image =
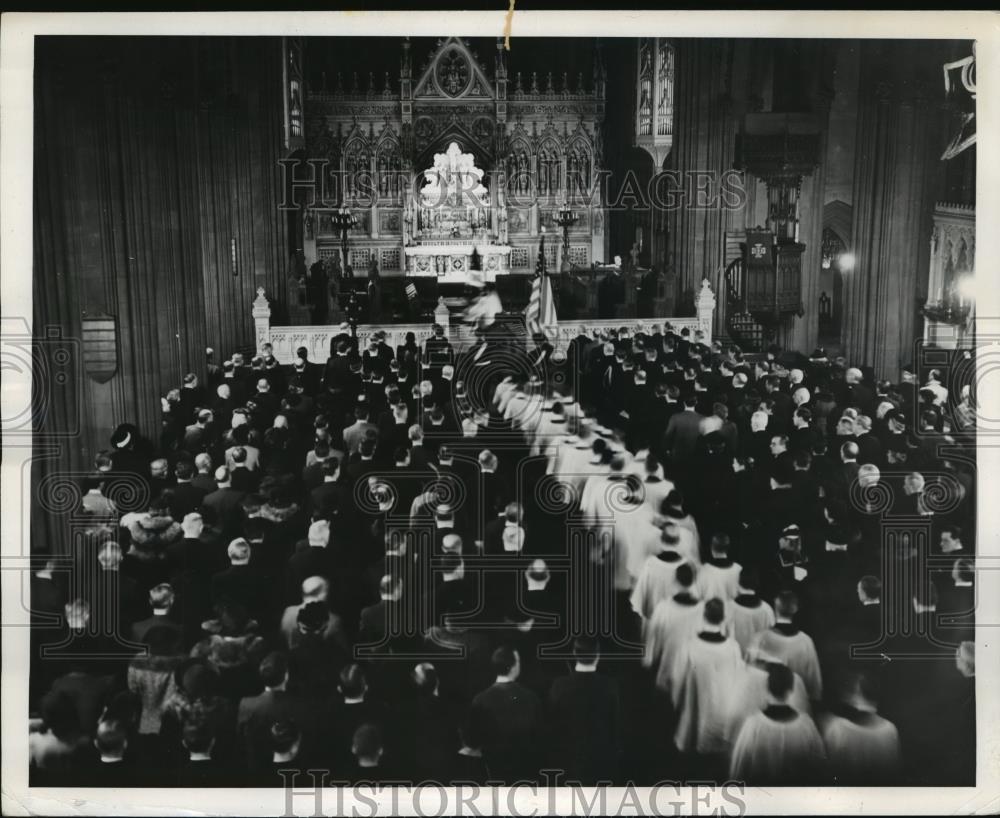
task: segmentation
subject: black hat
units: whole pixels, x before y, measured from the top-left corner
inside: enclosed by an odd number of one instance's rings
[[[130,424],[120,424],[114,431],[111,436],[111,443],[114,448],[119,449],[124,448],[134,441],[133,435],[134,427]]]
[[[189,699],[196,700],[210,697],[215,694],[218,682],[218,674],[207,661],[201,658],[189,658],[180,664],[175,671],[174,680],[177,687],[184,692]]]
[[[326,624],[329,618],[329,609],[320,601],[312,601],[302,606],[299,610],[297,617],[297,622],[308,632],[316,632],[321,630]]]

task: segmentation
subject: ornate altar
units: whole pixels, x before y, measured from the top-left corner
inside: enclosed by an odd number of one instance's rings
[[[338,75],[334,89],[306,89],[306,155],[322,172],[326,198],[308,214],[312,233],[303,236],[307,261],[340,253],[339,238],[330,215],[343,201],[359,219],[349,238],[348,264],[362,270],[374,257],[383,276],[432,277],[445,284],[495,280],[497,276],[533,274],[542,227],[555,231],[559,206],[568,200],[581,217],[569,232],[568,257],[573,266],[586,267],[606,257],[605,218],[596,181],[601,164],[601,131],[604,114],[604,71],[598,55],[588,88],[581,73],[573,84],[565,73],[558,83],[552,75],[508,78],[506,54],[499,40],[491,72],[462,38],[441,39],[420,70],[412,71],[409,39],[402,40],[399,79],[386,75],[379,83],[370,75],[365,89],[356,74],[348,84]],[[547,249],[551,269],[558,269],[562,247],[555,242]]]

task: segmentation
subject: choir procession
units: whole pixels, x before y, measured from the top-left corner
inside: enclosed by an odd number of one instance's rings
[[[323,14],[294,32],[274,16],[246,37],[171,16],[172,29],[52,35],[44,26],[0,49],[28,66],[1,108],[28,111],[29,184],[10,197],[33,205],[4,235],[26,237],[24,305],[4,268],[5,315],[3,333],[5,610],[5,748],[30,800],[3,802],[10,814],[182,807],[213,814],[280,809],[352,810],[318,794],[440,789],[443,815],[460,784],[526,808],[559,795],[675,792],[677,813],[700,810],[686,788],[705,786],[720,814],[789,810],[799,790],[838,795],[817,810],[876,810],[858,794],[927,788],[919,809],[987,810],[986,800],[955,800],[990,779],[989,495],[992,340],[975,228],[991,215],[977,199],[976,44],[954,24],[920,35],[873,26],[863,39],[835,27],[750,36],[695,36],[664,14],[563,37],[556,16],[517,11],[508,33],[446,34],[442,15]],[[546,803],[548,812],[594,812],[600,800]]]
[[[283,770],[327,770],[335,781],[538,781],[542,769],[561,770],[568,781],[738,780],[760,785],[966,783],[974,776],[974,597],[973,492],[961,458],[936,455],[939,442],[967,448],[970,431],[933,369],[891,384],[815,352],[798,367],[777,347],[749,366],[738,349],[658,328],[653,334],[578,335],[564,355],[539,335],[530,351],[510,347],[491,324],[469,350],[457,355],[443,336],[392,350],[375,333],[360,354],[345,331],[325,367],[311,363],[304,348],[293,365],[279,365],[266,349],[247,363],[235,355],[201,381],[193,372],[163,399],[160,434],[152,440],[130,423],[116,427],[95,462],[80,504],[92,521],[74,555],[74,570],[90,584],[65,586],[50,562],[31,579],[38,617],[65,615],[65,627],[32,632],[40,651],[31,676],[38,709],[30,737],[33,774],[39,783],[87,786],[281,786]],[[147,507],[123,513],[106,490],[119,475],[132,475]],[[883,519],[917,518],[930,540],[879,541]]]

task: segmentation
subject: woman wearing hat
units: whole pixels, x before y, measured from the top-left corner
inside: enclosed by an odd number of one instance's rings
[[[219,759],[231,755],[234,741],[236,708],[232,699],[223,695],[218,673],[204,658],[192,657],[182,662],[174,671],[172,688],[165,698],[162,709],[160,735],[164,750],[165,760],[178,762],[188,756],[183,746],[182,739],[185,726],[193,722],[206,722],[211,724],[217,738],[213,755]]]
[[[207,635],[191,649],[191,657],[203,658],[217,674],[225,694],[237,698],[256,692],[258,685],[257,668],[266,651],[266,643],[256,632],[257,624],[243,605],[236,603],[224,603],[218,610],[217,618],[204,622],[202,626]]]

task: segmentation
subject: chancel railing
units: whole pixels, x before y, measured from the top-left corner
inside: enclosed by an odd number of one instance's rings
[[[298,348],[304,347],[308,350],[309,360],[314,363],[325,363],[330,355],[330,340],[342,331],[338,325],[277,326],[271,324],[271,307],[263,288],[258,288],[252,311],[255,328],[255,341],[258,352],[266,344],[271,344],[275,358],[282,364],[293,363]],[[636,319],[630,318],[560,321],[553,346],[564,349],[582,331],[589,333],[625,327],[631,332],[652,332],[655,326],[670,325],[677,334],[688,328],[692,337],[700,330],[705,343],[711,343],[714,311],[717,300],[706,279],[695,299],[696,314],[692,316]],[[393,349],[405,343],[407,333],[412,332],[419,346],[432,335],[431,323],[414,323],[357,324],[356,331],[359,342],[363,347],[372,333],[382,329],[386,334],[385,342]],[[475,340],[469,328],[452,321],[447,306],[440,302],[433,319],[447,329],[451,343],[459,352],[471,345]]]

